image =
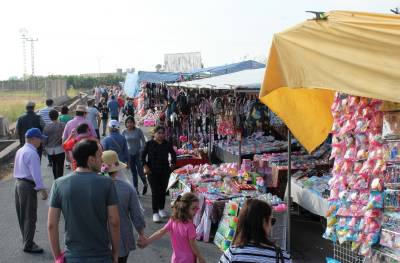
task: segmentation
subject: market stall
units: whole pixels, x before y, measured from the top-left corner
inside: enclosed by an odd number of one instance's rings
[[[243,202],[248,198],[258,198],[266,201],[273,206],[274,215],[277,219],[277,223],[274,227],[271,234],[271,239],[275,241],[284,248],[286,245],[286,228],[287,206],[279,197],[265,193],[264,176],[256,172],[258,163],[247,160],[239,169],[237,163],[214,165],[205,165],[195,166],[189,165],[176,170],[172,173],[169,186],[171,187],[178,182],[179,188],[170,190],[173,199],[180,193],[190,191],[195,192],[201,197],[201,208],[195,218],[194,222],[197,228],[197,238],[206,242],[213,240],[216,245],[224,251],[228,248],[233,238],[236,229],[238,213]]]
[[[400,121],[394,117],[397,113],[386,113],[385,110],[399,110],[398,105],[386,101],[400,102],[400,94],[398,87],[400,60],[400,17],[393,15],[374,14],[336,11],[323,14],[296,27],[274,36],[260,98],[270,108],[281,117],[294,135],[305,148],[311,152],[332,133],[332,157],[335,161],[331,179],[329,183],[331,189],[327,214],[328,226],[324,236],[334,242],[334,258],[344,262],[361,262],[359,255],[366,256],[370,262],[398,262],[400,249],[397,243],[399,232],[398,192],[396,183],[400,175],[396,169],[397,143],[396,131]],[[392,133],[386,138],[385,127],[389,127]],[[291,182],[290,171],[288,177]]]
[[[284,151],[287,147],[286,142],[277,140],[282,136],[278,131],[283,124],[276,121],[274,126],[270,125],[270,119],[279,119],[255,98],[259,90],[265,68],[257,69],[245,70],[230,74],[198,80],[176,83],[171,86],[181,88],[186,91],[193,92],[207,93],[210,99],[204,105],[200,104],[198,109],[192,109],[192,114],[195,113],[192,118],[201,120],[198,123],[203,119],[206,123],[210,123],[211,133],[207,141],[213,148],[214,155],[222,162],[240,162],[241,159],[250,158],[255,154],[270,152],[279,152]],[[195,115],[200,112],[200,116]]]

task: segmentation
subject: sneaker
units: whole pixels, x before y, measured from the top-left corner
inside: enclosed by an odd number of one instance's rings
[[[153,216],[153,222],[156,223],[157,223],[161,222],[161,219],[158,213],[154,213]]]
[[[158,215],[162,218],[167,218],[168,216],[167,212],[166,212],[163,210],[159,210]]]
[[[146,195],[148,188],[148,186],[146,185],[143,186],[142,195]]]
[[[24,248],[23,251],[27,253],[38,254],[43,253],[43,249],[37,245],[35,244],[32,245],[32,246],[28,248]]]

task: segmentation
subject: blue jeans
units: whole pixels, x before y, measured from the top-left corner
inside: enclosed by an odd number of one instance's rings
[[[147,181],[145,176],[144,173],[142,163],[140,159],[140,153],[134,155],[130,155],[129,164],[133,178],[133,183],[136,189],[138,189],[138,175],[140,176],[141,180],[143,183],[143,185],[147,185]]]
[[[108,257],[65,257],[65,262],[68,263],[112,263],[112,257],[110,256],[106,256]]]

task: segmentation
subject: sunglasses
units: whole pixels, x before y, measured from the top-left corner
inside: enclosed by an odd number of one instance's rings
[[[276,221],[276,218],[272,217],[271,220],[271,224],[272,226],[275,225]]]

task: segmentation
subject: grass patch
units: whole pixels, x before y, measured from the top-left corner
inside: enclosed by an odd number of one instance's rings
[[[79,95],[79,90],[74,88],[68,88],[67,91],[67,96],[71,98],[72,98]]]
[[[16,121],[20,115],[22,115],[25,111],[25,106],[28,101],[33,101],[37,104],[35,109],[39,109],[45,106],[44,99],[45,101],[44,95],[37,92],[27,92],[19,91],[17,92],[0,92],[0,98],[1,104],[0,111],[0,115],[6,117],[11,124]]]

